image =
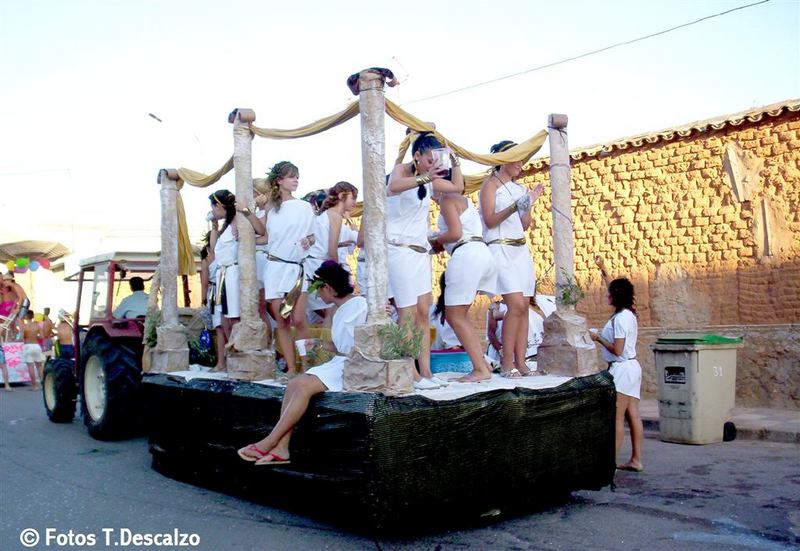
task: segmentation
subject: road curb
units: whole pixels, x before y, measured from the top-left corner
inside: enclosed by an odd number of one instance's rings
[[[800,445],[800,433],[792,431],[779,430],[762,427],[751,427],[740,425],[736,425],[736,438],[744,440],[753,440],[796,444]],[[655,418],[642,418],[643,424],[645,432],[659,433],[659,419]]]

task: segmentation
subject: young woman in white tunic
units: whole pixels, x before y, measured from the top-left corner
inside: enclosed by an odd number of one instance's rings
[[[446,320],[453,329],[465,351],[469,356],[473,367],[471,373],[459,379],[459,382],[480,382],[491,378],[491,372],[482,353],[480,341],[468,316],[470,307],[479,291],[490,296],[495,295],[497,274],[492,254],[482,239],[482,226],[479,214],[469,199],[460,194],[450,193],[446,194],[434,193],[434,200],[441,206],[438,221],[439,232],[430,238],[434,249],[442,247],[449,253],[450,257],[444,273],[444,285],[443,290]]]
[[[317,292],[323,301],[337,305],[337,309],[333,318],[332,335],[336,356],[328,362],[310,369],[304,374],[297,376],[288,383],[283,400],[280,419],[271,432],[263,439],[238,450],[239,456],[246,461],[253,462],[257,465],[272,465],[289,463],[290,454],[289,445],[293,428],[306,412],[310,399],[317,394],[327,391],[338,392],[342,390],[343,380],[343,371],[348,356],[354,345],[354,328],[365,323],[367,314],[367,302],[363,297],[354,295],[349,273],[335,261],[325,261],[315,273],[313,286],[320,285]]]
[[[211,202],[209,247],[213,252],[214,261],[217,265],[216,276],[216,293],[213,316],[219,307],[222,316],[221,325],[225,342],[229,339],[233,323],[239,322],[240,310],[240,287],[238,263],[238,231],[236,225],[237,210],[249,221],[257,235],[265,235],[264,224],[246,207],[237,203],[235,196],[230,191],[222,189],[215,192],[209,196]],[[218,224],[220,220],[224,221],[221,229]]]
[[[451,156],[452,168],[450,179],[440,160],[434,158],[432,150],[442,149],[441,143],[431,134],[423,133],[415,141],[412,147],[413,162],[396,165],[389,178],[387,189],[387,207],[388,263],[389,288],[399,315],[400,324],[412,320],[422,331],[422,348],[418,358],[419,372],[415,374],[417,389],[435,388],[447,383],[434,377],[430,370],[430,346],[429,313],[432,297],[432,277],[428,238],[430,200],[433,192],[450,192],[461,193],[464,185],[462,172],[456,157]]]
[[[532,374],[525,364],[528,330],[528,298],[535,294],[535,273],[531,254],[526,242],[525,233],[531,225],[530,211],[532,204],[541,194],[543,189],[541,184],[531,191],[513,181],[521,173],[522,161],[497,166],[483,182],[480,192],[480,209],[484,227],[483,237],[493,255],[495,265],[497,269],[497,293],[502,295],[508,310],[504,319],[502,341],[501,375],[512,378]],[[515,142],[503,141],[491,147],[491,154],[501,153],[515,146]]]
[[[590,333],[592,339],[600,344],[603,357],[608,364],[617,391],[616,410],[616,454],[619,453],[624,435],[624,421],[626,417],[630,428],[632,448],[631,459],[617,469],[639,471],[643,470],[642,458],[643,426],[639,410],[641,379],[641,367],[636,357],[636,343],[638,335],[638,325],[635,310],[635,300],[634,287],[627,278],[619,278],[609,282],[607,294],[608,302],[614,309],[614,313],[599,334],[595,332]]]
[[[304,262],[304,266],[306,274],[313,274],[320,265],[326,260],[334,260],[339,261],[339,245],[344,219],[356,204],[358,190],[352,184],[343,181],[336,184],[328,190],[315,221],[315,242],[308,251],[308,255]],[[308,296],[308,309],[317,313],[323,320],[323,325],[330,326],[330,314],[333,304],[327,304],[313,294]]]
[[[292,196],[299,183],[299,171],[296,166],[285,160],[273,166],[266,179],[270,187],[270,208],[267,213],[267,231],[268,245],[266,269],[264,275],[266,300],[272,317],[276,323],[276,335],[282,349],[289,373],[298,373],[294,348],[293,327],[298,339],[307,338],[306,314],[307,284],[303,268],[303,262],[314,240],[314,224],[316,218],[312,206],[307,202]]]

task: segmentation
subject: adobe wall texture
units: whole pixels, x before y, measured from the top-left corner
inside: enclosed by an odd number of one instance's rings
[[[611,275],[627,275],[635,284],[640,328],[640,358],[646,371],[642,397],[655,397],[653,357],[648,345],[664,331],[692,329],[745,337],[746,348],[740,351],[737,396],[738,405],[800,408],[800,234],[800,111],[781,110],[697,126],[690,130],[659,133],[622,142],[600,154],[572,152],[572,211],[574,224],[576,280],[588,293],[577,309],[587,317],[590,326],[601,327],[611,314],[594,257],[602,254]],[[536,202],[528,238],[540,281],[539,292],[553,294],[552,218],[547,159],[529,164],[519,181],[527,185],[545,184],[545,194]],[[479,301],[472,318],[481,327],[487,301]],[[444,262],[435,261],[436,278]]]

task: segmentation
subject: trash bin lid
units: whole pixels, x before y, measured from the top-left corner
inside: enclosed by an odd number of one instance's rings
[[[683,333],[669,333],[659,337],[655,344],[670,344],[674,345],[678,344],[691,345],[696,344],[709,345],[732,344],[741,344],[744,340],[740,337],[727,337],[711,334]]]

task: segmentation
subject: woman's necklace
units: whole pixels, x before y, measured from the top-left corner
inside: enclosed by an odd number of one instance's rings
[[[493,176],[500,182],[503,187],[503,188],[509,195],[514,200],[514,196],[508,188],[506,184],[497,174],[497,172],[493,172],[492,175]]]

